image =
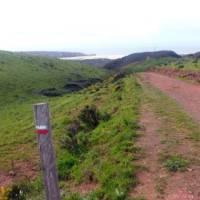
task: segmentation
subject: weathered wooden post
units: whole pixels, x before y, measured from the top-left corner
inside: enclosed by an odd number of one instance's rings
[[[41,104],[35,104],[34,107],[35,120],[36,130],[38,134],[38,142],[40,154],[41,164],[43,172],[44,177],[44,181],[46,196],[46,200],[60,200],[60,195],[58,183],[58,178],[56,170],[55,157],[55,153],[53,148],[52,139],[52,130],[51,126],[49,109],[48,104],[44,103],[39,103]]]

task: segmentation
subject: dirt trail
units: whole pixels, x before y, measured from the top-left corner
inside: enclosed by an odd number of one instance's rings
[[[144,73],[143,72],[142,77],[149,82],[154,86],[158,88],[165,93],[177,100],[194,119],[200,124],[200,86],[187,83],[183,81],[172,78],[166,76],[150,72],[152,73]]]
[[[154,200],[157,199],[157,193],[155,189],[156,181],[158,177],[159,173],[156,173],[160,170],[160,166],[157,163],[157,162],[159,158],[158,156],[162,147],[162,143],[161,145],[160,139],[156,133],[156,131],[160,126],[160,121],[156,119],[151,109],[146,105],[142,107],[141,112],[141,117],[140,122],[142,127],[144,127],[144,131],[138,141],[137,144],[140,147],[144,150],[144,156],[136,163],[139,165],[143,167],[147,167],[147,169],[142,171],[138,173],[139,184],[132,193],[132,196],[136,196],[149,197],[146,199],[150,200]]]
[[[141,135],[136,144],[144,150],[143,154],[137,162],[138,165],[146,167],[146,169],[140,171],[137,175],[139,182],[138,186],[131,192],[131,197],[143,197],[148,200],[200,200],[200,163],[191,163],[189,167],[186,171],[173,173],[168,171],[159,160],[161,154],[166,153],[170,155],[180,154],[189,159],[194,158],[196,159],[200,151],[200,147],[197,141],[190,140],[184,132],[179,132],[179,130],[174,127],[174,120],[169,120],[169,116],[162,114],[163,116],[158,115],[155,111],[155,104],[146,100],[142,107],[140,122],[145,129],[141,131]],[[188,113],[190,113],[200,124],[200,87],[158,74],[152,73],[143,73],[141,76],[141,83],[144,88],[144,94],[146,95],[147,99],[152,97],[150,92],[148,95],[145,91],[149,89],[144,84],[150,84],[158,88],[165,93],[172,97],[183,106]],[[168,108],[166,104],[166,109],[170,109],[173,113],[173,107]],[[157,101],[163,101],[161,100],[156,100]]]

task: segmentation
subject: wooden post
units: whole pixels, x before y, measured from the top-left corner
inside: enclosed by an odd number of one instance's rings
[[[50,116],[48,104],[44,103],[39,103],[41,104],[35,104],[34,107],[35,121],[36,129],[38,136],[38,142],[40,154],[41,164],[43,172],[44,177],[44,181],[46,196],[46,200],[60,200],[60,194],[58,184],[58,178],[56,170],[55,157],[55,153],[53,148],[52,139],[52,132],[50,120]]]

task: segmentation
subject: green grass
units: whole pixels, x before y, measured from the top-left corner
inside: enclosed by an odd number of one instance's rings
[[[39,102],[49,102],[55,110],[56,110],[60,103],[71,101],[68,106],[75,107],[78,102],[84,101],[84,96],[79,94],[73,98],[70,97],[74,95],[66,95],[63,99],[62,97],[52,98],[48,98],[40,95],[39,92],[41,89],[54,87],[57,88],[61,88],[70,81],[74,80],[94,78],[101,78],[106,75],[106,71],[78,63],[55,59],[36,57],[24,56],[8,52],[0,52],[0,131],[0,153],[1,151],[0,160],[0,170],[9,171],[12,160],[17,161],[25,161],[29,160],[30,156],[38,160],[38,157],[33,150],[35,150],[36,145],[33,122],[32,104]],[[62,115],[63,111],[61,108],[61,112],[57,115]],[[80,95],[80,100],[75,98],[79,98]]]
[[[171,155],[173,156],[169,156],[169,158],[165,161],[164,166],[170,171],[174,172],[178,171],[182,171],[186,170],[187,165],[188,167],[189,162],[181,156],[179,155]]]
[[[174,68],[178,68],[183,70],[187,70],[198,71],[200,70],[200,60],[195,58],[183,58],[181,59],[180,59],[176,61],[172,62],[170,66]]]
[[[144,98],[143,96],[144,101],[148,106],[152,108],[155,115],[161,122],[161,124],[157,132],[163,146],[159,156],[159,160],[165,168],[171,171],[183,171],[191,164],[195,165],[199,163],[198,159],[193,151],[189,150],[197,147],[200,139],[200,132],[198,123],[193,120],[177,102],[160,91],[159,89],[155,88],[147,83],[143,83]],[[160,183],[158,188],[160,191]]]
[[[103,122],[93,131],[91,133],[89,140],[90,145],[89,150],[85,155],[82,161],[72,169],[72,177],[78,182],[88,181],[86,175],[89,172],[94,175],[94,179],[96,179],[100,185],[100,188],[94,194],[100,199],[125,199],[129,188],[135,183],[134,174],[136,170],[132,162],[134,159],[134,153],[136,153],[138,149],[134,146],[134,138],[137,136],[136,131],[138,127],[137,123],[138,117],[138,108],[140,100],[140,88],[133,77],[124,78],[124,89],[120,92],[123,100],[118,100],[118,92],[108,92],[113,90],[113,85],[111,84],[108,88],[107,99],[101,107],[101,110],[111,113],[113,109],[118,108],[117,112],[112,117],[109,121]]]
[[[182,133],[186,135],[189,138],[193,140],[198,141],[200,140],[200,133],[199,126],[185,111],[177,102],[160,91],[160,90],[153,87],[148,84],[144,84],[143,87],[146,101],[154,108],[155,112],[156,115],[160,117],[164,117],[165,123],[165,132],[168,132],[168,134],[178,133]]]
[[[61,88],[70,81],[93,78],[100,78],[105,75],[105,71],[91,66],[81,64],[77,62],[67,61],[63,60],[46,58],[42,57],[34,57],[21,55],[13,53],[5,52],[0,52],[0,106],[3,105],[4,106],[10,103],[23,103],[34,98],[39,99],[42,98],[38,94],[41,89],[52,88]]]
[[[181,132],[197,142],[200,138],[199,126],[188,116],[176,102],[152,87],[147,85],[143,85],[144,94],[134,75],[129,75],[124,78],[114,82],[112,78],[105,79],[103,83],[98,83],[77,93],[71,94],[67,94],[61,97],[48,98],[39,95],[38,93],[41,89],[54,87],[61,88],[69,81],[83,79],[104,77],[106,73],[104,70],[94,68],[72,62],[36,57],[22,56],[3,52],[5,53],[0,53],[0,94],[0,126],[1,130],[0,135],[1,139],[0,142],[0,171],[7,172],[12,168],[11,161],[18,163],[28,162],[33,165],[39,165],[38,149],[34,130],[32,104],[41,101],[49,102],[52,115],[53,135],[54,145],[56,150],[58,171],[62,195],[62,199],[69,200],[126,200],[130,199],[129,192],[137,183],[136,174],[138,170],[138,166],[134,165],[134,160],[137,159],[139,150],[135,143],[137,136],[139,112],[142,97],[144,102],[148,103],[152,105],[157,116],[165,117],[165,134],[167,131],[171,134]],[[106,118],[100,120],[98,126],[86,128],[81,121],[81,128],[76,136],[77,141],[76,152],[62,146],[61,140],[69,136],[68,126],[73,121],[79,119],[81,110],[87,106],[95,105],[101,115]],[[124,67],[125,71],[129,73],[144,71],[156,66],[162,67],[174,62],[175,60],[166,58],[157,60],[148,60],[143,63],[139,63]],[[42,184],[41,176],[39,174],[37,179],[32,183],[27,183],[29,186],[28,199],[40,200],[44,198],[44,190]],[[163,161],[165,166],[169,169],[178,170],[183,169],[188,165],[187,157],[175,156],[170,156]],[[88,195],[84,195],[71,191],[70,184],[83,184],[89,182],[95,183],[97,187],[90,191]],[[162,192],[164,186],[160,184],[157,189]],[[135,199],[145,199],[141,197]]]
[[[60,88],[69,81],[82,79],[103,77],[106,73],[102,70],[71,62],[35,57],[21,56],[9,53],[0,52],[0,90],[1,94],[0,99],[0,126],[1,130],[0,135],[0,164],[1,162],[0,170],[7,173],[12,167],[12,160],[15,163],[28,163],[31,165],[39,165],[38,149],[34,130],[32,104],[41,101],[49,102],[52,114],[53,136],[57,157],[57,162],[59,171],[60,183],[63,195],[69,197],[71,193],[68,182],[73,182],[77,184],[88,182],[88,174],[92,175],[93,181],[97,182],[98,187],[87,196],[88,199],[108,199],[112,200],[127,199],[129,189],[136,184],[135,173],[137,169],[134,165],[134,156],[138,150],[134,142],[137,136],[138,122],[138,111],[140,103],[140,99],[141,89],[134,76],[129,76],[114,83],[111,78],[106,80],[102,83],[98,83],[88,88],[73,94],[67,94],[61,97],[48,98],[37,95],[40,89],[53,87]],[[80,150],[76,152],[61,148],[61,139],[68,133],[67,128],[70,123],[80,115],[81,110],[87,105],[95,105],[104,118],[95,129],[81,130],[77,137]],[[44,199],[41,185],[41,181],[36,180],[36,182],[30,183],[31,191],[29,194],[30,199]],[[80,193],[70,199],[84,199]],[[40,195],[36,195],[39,191]]]
[[[129,73],[134,73],[147,71],[151,69],[158,68],[174,68],[184,70],[199,71],[200,69],[200,59],[192,58],[161,58],[159,59],[148,59],[142,62],[138,62],[134,63],[124,66],[121,70],[126,72]]]
[[[159,59],[148,59],[142,62],[138,62],[127,65],[122,68],[122,71],[125,71],[127,73],[135,73],[147,71],[154,68],[159,67],[159,68],[162,67],[171,66],[171,63],[173,63],[177,61],[177,59],[175,58],[161,58]]]
[[[138,149],[135,145],[135,138],[137,137],[138,121],[138,111],[140,103],[140,99],[141,89],[134,76],[130,76],[112,84],[112,80],[108,80],[103,83],[93,86],[79,93],[73,95],[62,97],[58,99],[54,99],[50,102],[52,110],[53,118],[54,140],[56,145],[58,166],[60,178],[62,187],[63,199],[74,199],[78,200],[85,199],[106,199],[113,200],[128,199],[128,195],[129,189],[133,187],[137,182],[135,175],[137,168],[134,164],[134,157],[137,153]],[[109,113],[110,117],[105,120],[100,121],[100,124],[94,129],[83,133],[82,130],[78,135],[78,142],[81,147],[82,146],[81,151],[75,152],[61,148],[60,140],[67,132],[67,125],[80,114],[80,111],[87,105],[96,105],[100,113]],[[98,187],[85,197],[80,194],[71,193],[68,182],[73,182],[79,184],[89,182],[88,175],[92,175],[92,181],[97,183]],[[37,184],[32,183],[31,188],[34,184],[31,195],[29,193],[30,199],[34,196],[35,199],[43,199],[43,196],[38,196]],[[35,137],[32,133],[32,140],[29,141],[29,145],[32,144],[33,146],[31,153],[36,152],[37,155],[37,145],[33,143]],[[83,140],[79,139],[84,135],[88,141],[85,146],[81,145]],[[121,90],[116,90],[118,85],[121,85]]]

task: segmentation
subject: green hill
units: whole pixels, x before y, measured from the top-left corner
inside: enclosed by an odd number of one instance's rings
[[[167,68],[173,64],[179,66],[181,62],[187,63],[185,60],[177,58],[149,58],[144,61],[140,61],[120,67],[119,74],[107,77],[107,71],[102,69],[74,62],[38,57],[22,56],[7,52],[0,52],[0,58],[0,138],[1,136],[0,145],[0,183],[5,180],[13,180],[14,185],[8,189],[15,194],[21,195],[20,199],[29,199],[40,200],[44,199],[44,192],[39,165],[39,156],[34,124],[32,104],[39,102],[48,102],[50,106],[52,118],[53,136],[54,145],[56,150],[57,164],[59,179],[59,184],[61,191],[63,200],[81,200],[85,199],[92,200],[99,200],[103,199],[116,200],[126,200],[131,199],[130,192],[138,182],[137,173],[143,168],[134,161],[141,157],[142,149],[136,145],[137,138],[143,129],[139,124],[141,106],[147,96],[144,93],[144,89],[138,82],[135,72],[145,71],[154,68]],[[88,86],[88,79],[92,82],[99,79],[103,80],[75,93],[70,93],[65,89],[67,85],[76,86]],[[50,97],[42,95],[41,91],[54,88],[58,92],[62,92],[60,96]],[[81,189],[85,187],[86,193]],[[16,176],[12,176],[14,170]]]
[[[107,69],[119,69],[124,66],[127,65],[139,62],[145,62],[146,60],[153,59],[171,58],[181,58],[181,56],[172,51],[156,51],[154,52],[144,52],[131,54],[127,56],[114,60],[108,63],[104,66]]]
[[[31,98],[41,98],[41,94],[40,96],[39,93],[42,89],[53,88],[58,89],[62,88],[71,81],[94,78],[100,78],[105,75],[105,71],[101,69],[94,68],[94,67],[70,61],[66,61],[57,59],[53,59],[41,57],[34,57],[22,55],[17,54],[8,52],[1,51],[0,54],[0,105],[7,104],[11,102],[21,102]]]
[[[71,93],[63,94],[63,96],[50,98],[43,96],[38,93],[41,89],[53,87],[62,88],[68,82],[85,79],[97,78],[101,78],[107,74],[102,70],[71,62],[35,57],[20,57],[14,54],[2,52],[0,61],[1,63],[1,83],[0,130],[0,164],[0,174],[3,179],[12,179],[9,172],[14,170],[16,174],[13,180],[17,187],[26,194],[25,199],[44,199],[39,167],[38,147],[34,130],[32,104],[41,101],[49,102],[52,115],[53,135],[57,158],[57,162],[60,185],[64,199],[83,199],[77,195],[70,185],[75,184],[81,185],[90,182],[99,186],[91,189],[90,199],[126,199],[130,187],[135,184],[136,180],[134,176],[136,172],[136,168],[133,164],[134,155],[137,151],[133,141],[137,135],[136,131],[138,128],[138,112],[140,101],[140,87],[133,76],[129,76],[121,78],[108,78],[103,81],[89,87],[76,93]],[[76,133],[75,140],[71,138],[69,126],[80,121],[80,127]],[[94,126],[84,113],[89,111],[89,112],[96,112],[97,122]],[[34,182],[30,182],[29,178],[33,178],[34,173],[38,177]],[[12,191],[16,193],[17,191],[13,189]]]
[[[22,154],[26,155],[30,155],[27,149],[19,151],[16,155],[15,152],[17,150],[21,143],[28,147],[27,143],[31,140],[29,137],[33,133],[30,127],[33,127],[32,108],[32,104],[43,101],[48,102],[57,101],[62,97],[51,98],[41,95],[40,91],[47,88],[54,88],[59,89],[64,87],[68,82],[80,80],[84,79],[85,80],[93,78],[103,78],[106,74],[105,70],[100,69],[74,62],[38,57],[23,56],[8,52],[2,51],[0,53],[0,130],[1,128],[0,135],[1,138],[0,143],[0,150],[1,154],[0,159],[1,164],[0,169],[5,169],[4,166],[10,165],[10,162],[16,157],[23,160]]]

